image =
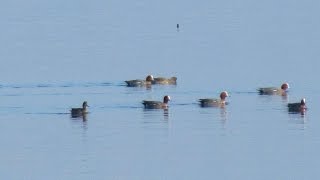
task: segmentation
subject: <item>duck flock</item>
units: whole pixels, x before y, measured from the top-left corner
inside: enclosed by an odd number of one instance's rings
[[[157,84],[158,85],[177,85],[177,77],[166,78],[162,77],[153,77],[152,75],[148,75],[145,80],[137,79],[124,81],[128,87],[145,87],[149,88],[153,85]],[[220,92],[220,98],[204,98],[198,100],[201,107],[215,107],[222,108],[229,103],[225,100],[229,96],[227,91]],[[275,95],[286,96],[289,88],[289,83],[284,83],[279,87],[263,87],[257,89],[258,93],[262,95]],[[163,97],[163,101],[143,100],[142,103],[146,109],[166,109],[169,107],[168,104],[171,98],[168,94]],[[287,104],[288,110],[290,112],[303,113],[307,110],[306,101],[303,97],[300,102],[290,103]],[[82,116],[88,113],[87,109],[88,105],[87,101],[84,101],[82,107],[82,108],[71,108],[71,116],[76,117]]]

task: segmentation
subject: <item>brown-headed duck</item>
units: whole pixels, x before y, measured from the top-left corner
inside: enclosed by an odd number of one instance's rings
[[[227,104],[226,101],[226,97],[228,97],[229,96],[227,91],[224,91],[220,93],[220,99],[213,99],[207,98],[203,99],[199,99],[200,105],[202,107],[223,107]]]
[[[274,87],[269,87],[259,88],[258,90],[259,94],[264,95],[280,95],[285,96],[287,92],[287,91],[289,88],[289,84],[287,83],[283,83],[280,88]]]
[[[164,109],[168,108],[168,103],[171,99],[170,96],[166,95],[165,97],[164,95],[163,102],[159,101],[146,100],[145,99],[142,103],[146,109]]]

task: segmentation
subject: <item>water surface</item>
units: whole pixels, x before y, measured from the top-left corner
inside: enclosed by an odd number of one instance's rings
[[[234,1],[217,2],[213,1],[194,2],[188,1],[106,1],[27,1],[1,1],[0,12],[1,27],[0,36],[1,81],[0,86],[0,136],[2,160],[0,164],[0,179],[197,179],[316,179],[320,177],[318,172],[320,143],[318,102],[320,86],[316,85],[319,54],[319,3],[314,1],[295,2],[291,1],[279,1],[257,2],[248,0],[240,2]],[[178,76],[177,86],[154,86],[150,89],[125,87],[124,80],[144,78],[148,73],[157,76]],[[196,101],[200,98],[217,97],[222,90],[227,90],[231,96],[227,108],[200,108]],[[285,81],[289,82],[291,88],[288,97],[258,95],[256,88],[263,86],[278,86]],[[141,101],[145,99],[161,100],[167,93],[172,99],[168,110],[144,110]],[[288,113],[286,103],[299,101],[302,97],[306,98],[309,109],[305,115]],[[79,107],[84,100],[88,100],[90,113],[84,118],[72,118],[69,113],[70,107]],[[176,29],[177,22],[181,27]]]

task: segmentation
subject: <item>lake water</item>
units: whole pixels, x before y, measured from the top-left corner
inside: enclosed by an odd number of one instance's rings
[[[251,0],[239,1],[203,1],[199,2],[175,0],[171,1],[98,1],[73,1],[5,0],[0,3],[0,65],[0,139],[1,145],[0,179],[112,179],[116,180],[131,179],[221,179],[225,180],[272,179],[298,180],[319,178],[320,124],[318,76],[320,39],[319,1],[277,1],[259,2]],[[145,78],[148,73],[157,76],[178,76],[177,86],[154,86],[150,89],[125,87],[124,80]],[[229,92],[228,105],[225,109],[215,108],[200,108],[196,101],[200,98],[217,97],[223,89]],[[279,86],[284,82],[289,82],[291,87],[288,97],[258,95],[256,88],[263,86]],[[145,99],[161,100],[167,93],[172,99],[168,110],[144,110],[141,101]],[[305,115],[288,113],[286,106],[288,102],[299,101],[302,97],[306,97],[308,109]],[[90,113],[84,118],[71,118],[69,111],[71,107],[80,107],[84,100],[88,101]],[[178,22],[181,28],[175,28]]]

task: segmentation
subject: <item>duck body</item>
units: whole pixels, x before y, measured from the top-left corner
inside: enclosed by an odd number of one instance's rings
[[[177,84],[176,80],[177,82],[177,77],[166,78],[162,77],[156,77],[158,78],[154,78],[154,81],[153,79],[152,84],[164,84],[175,85]]]
[[[199,99],[200,105],[202,107],[221,107],[226,104],[224,103],[226,102],[219,100],[221,99],[213,99],[207,98],[205,99]]]
[[[303,98],[300,102],[296,103],[288,103],[288,111],[291,112],[305,112],[306,108],[307,110],[305,98]]]
[[[260,95],[281,95],[285,96],[289,87],[289,84],[287,83],[283,83],[285,84],[282,84],[280,88],[274,87],[267,87],[259,88],[258,91]]]
[[[263,88],[259,88],[258,90],[259,94],[264,95],[285,95],[286,93],[287,92],[283,90],[276,87],[267,87]]]
[[[164,96],[163,102],[159,101],[145,100],[144,99],[142,103],[144,106],[144,108],[149,109],[167,109],[168,107],[168,103],[170,100],[171,99],[170,96]]]
[[[128,87],[140,87],[145,86],[152,85],[152,82],[144,80],[140,80],[138,79],[136,80],[129,80],[124,82],[126,82]]]
[[[226,97],[228,97],[229,96],[227,92],[226,91],[222,91],[220,95],[220,99],[212,98],[207,98],[199,99],[200,106],[203,107],[223,107],[228,103],[225,101]]]
[[[137,80],[131,80],[125,81],[128,87],[138,87],[147,86],[151,86],[153,81],[154,81],[154,79],[152,75],[148,75],[145,80],[135,79]]]
[[[71,116],[74,117],[79,117],[84,115],[88,113],[87,108],[88,107],[89,107],[86,101],[84,101],[82,107],[83,108],[72,108],[71,111]]]

